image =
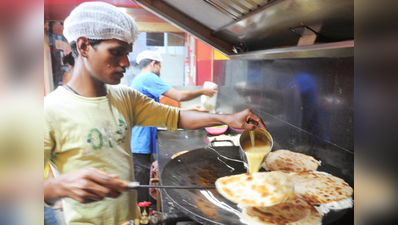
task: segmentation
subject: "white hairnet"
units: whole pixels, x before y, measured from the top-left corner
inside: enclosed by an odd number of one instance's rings
[[[64,23],[64,29],[63,33],[68,42],[76,41],[78,38],[83,36],[90,39],[101,40],[116,39],[130,43],[134,42],[138,36],[138,32],[136,24],[133,18],[126,13],[121,11],[116,7],[110,4],[102,2],[84,2],[75,8],[65,20]]]
[[[162,62],[162,57],[157,53],[153,51],[147,50],[144,51],[138,54],[136,61],[139,64],[140,61],[144,59],[150,59],[155,61]]]

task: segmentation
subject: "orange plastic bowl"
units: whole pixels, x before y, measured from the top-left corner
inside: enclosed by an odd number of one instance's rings
[[[222,126],[206,127],[205,128],[205,129],[209,134],[214,135],[218,135],[222,134],[226,132],[228,128],[228,125],[220,125]]]

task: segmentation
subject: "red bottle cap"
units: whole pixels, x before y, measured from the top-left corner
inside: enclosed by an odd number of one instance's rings
[[[140,207],[147,207],[151,205],[153,203],[149,202],[145,202],[147,201],[143,202],[139,202],[138,205]]]

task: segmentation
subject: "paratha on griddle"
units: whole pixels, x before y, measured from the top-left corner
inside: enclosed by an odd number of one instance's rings
[[[300,153],[294,152],[287,150],[281,149],[283,150],[277,150],[272,152],[268,154],[264,161],[263,166],[266,170],[273,171],[295,172],[312,171],[318,170],[319,163],[316,159],[311,156]]]
[[[242,209],[243,217],[242,215],[243,222],[246,222],[251,225],[277,225],[281,224],[288,225],[314,225],[321,224],[322,220],[322,215],[310,204],[305,200],[301,198],[297,198],[295,199],[286,201],[270,207],[256,207],[238,206]]]
[[[229,200],[235,203],[247,206],[256,206],[261,207],[274,205],[294,197],[294,185],[287,174],[279,171],[274,172],[268,172],[248,173],[223,177],[218,179],[215,183],[215,185],[219,193]]]
[[[310,203],[314,205],[319,205],[329,203],[334,201],[338,201],[346,199],[352,196],[354,190],[342,179],[327,173],[314,171],[315,172],[310,172],[288,173],[294,183],[295,187],[295,191],[296,195],[301,196],[307,200]]]

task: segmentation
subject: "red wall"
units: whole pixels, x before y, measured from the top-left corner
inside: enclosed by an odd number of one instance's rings
[[[197,80],[196,85],[198,86],[202,86],[205,81],[212,81],[212,48],[207,45],[204,43],[198,40],[196,40],[196,51],[197,61],[196,74]]]

